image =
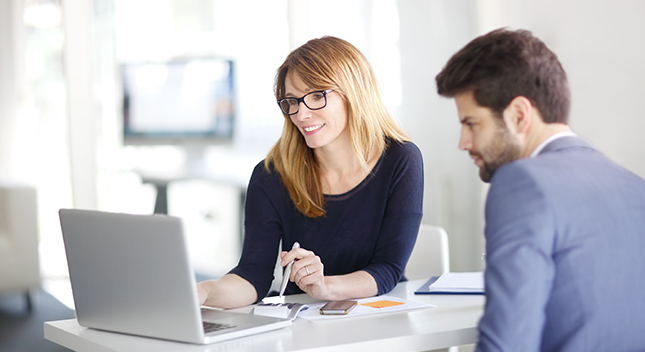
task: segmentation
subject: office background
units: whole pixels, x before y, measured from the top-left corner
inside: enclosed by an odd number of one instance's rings
[[[638,0],[605,1],[601,0],[326,0],[235,0],[0,0],[0,176],[24,180],[38,186],[42,266],[46,276],[65,276],[64,256],[56,212],[61,206],[141,213],[152,212],[156,190],[133,171],[143,167],[157,173],[180,168],[185,157],[182,148],[170,146],[142,147],[122,146],[118,65],[125,62],[163,60],[182,55],[214,55],[232,58],[236,65],[237,112],[233,145],[211,147],[206,155],[215,167],[236,168],[242,175],[265,155],[280,134],[283,119],[273,99],[272,88],[275,70],[290,51],[311,38],[331,34],[352,42],[369,58],[379,78],[385,102],[422,151],[425,165],[424,223],[442,226],[449,233],[452,271],[482,270],[483,232],[483,202],[487,191],[467,153],[457,150],[459,126],[453,101],[436,96],[434,78],[451,55],[473,38],[501,26],[529,29],[546,42],[560,59],[569,76],[572,93],[571,124],[574,130],[619,164],[645,177],[645,139],[639,138],[645,128],[641,104],[644,93],[645,22],[640,19],[645,11],[645,2]],[[169,188],[170,213],[186,218],[198,266],[216,273],[234,264],[239,246],[235,239],[238,232],[239,200],[235,186],[214,182],[186,181]]]

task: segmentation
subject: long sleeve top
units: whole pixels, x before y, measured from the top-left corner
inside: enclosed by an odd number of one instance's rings
[[[422,215],[423,191],[423,164],[421,154],[417,146],[409,142],[404,143],[390,142],[370,174],[352,190],[340,195],[326,195],[326,214],[319,218],[308,218],[298,211],[290,198],[279,173],[274,170],[268,171],[262,161],[256,166],[249,183],[245,205],[244,231],[244,242],[241,258],[237,266],[230,271],[249,281],[255,287],[259,301],[265,297],[271,285],[280,242],[284,251],[289,251],[296,240],[302,248],[312,251],[321,258],[324,268],[324,275],[341,275],[363,270],[372,275],[377,283],[379,294],[387,293],[400,281],[404,281],[404,270],[415,242]],[[289,282],[285,294],[303,293],[295,283]]]

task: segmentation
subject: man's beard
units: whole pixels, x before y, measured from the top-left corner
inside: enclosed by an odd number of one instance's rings
[[[475,152],[470,154],[481,158],[484,164],[479,171],[479,175],[482,180],[483,181],[488,183],[497,169],[503,165],[520,158],[521,152],[521,148],[518,140],[511,135],[505,126],[499,126],[490,144],[484,148],[482,152]]]

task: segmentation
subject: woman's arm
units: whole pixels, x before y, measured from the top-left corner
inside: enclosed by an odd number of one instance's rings
[[[261,161],[255,168],[250,180],[245,201],[244,228],[244,241],[240,259],[236,267],[230,270],[228,274],[212,283],[204,284],[208,287],[212,286],[212,291],[217,293],[223,297],[210,295],[209,302],[215,301],[214,306],[223,307],[239,306],[253,303],[264,298],[271,286],[282,230],[279,216],[274,206],[275,202],[280,202],[279,198],[269,191],[279,189],[279,173],[267,173]]]
[[[389,161],[392,165],[393,171],[389,180],[388,196],[376,246],[368,266],[363,269],[374,277],[377,283],[379,290],[378,294],[384,294],[392,290],[400,281],[403,276],[406,265],[415,244],[422,215],[424,184],[422,156],[418,148],[412,143],[406,143],[400,146],[393,142],[389,151]]]
[[[226,274],[218,279],[199,282],[197,287],[200,304],[213,307],[222,308],[236,308],[252,304],[257,301],[257,294],[254,286],[246,280],[235,274]]]

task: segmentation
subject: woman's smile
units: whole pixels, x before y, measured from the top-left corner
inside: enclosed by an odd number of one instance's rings
[[[326,124],[316,124],[318,125],[303,126],[303,129],[307,135],[312,134],[316,132]]]

